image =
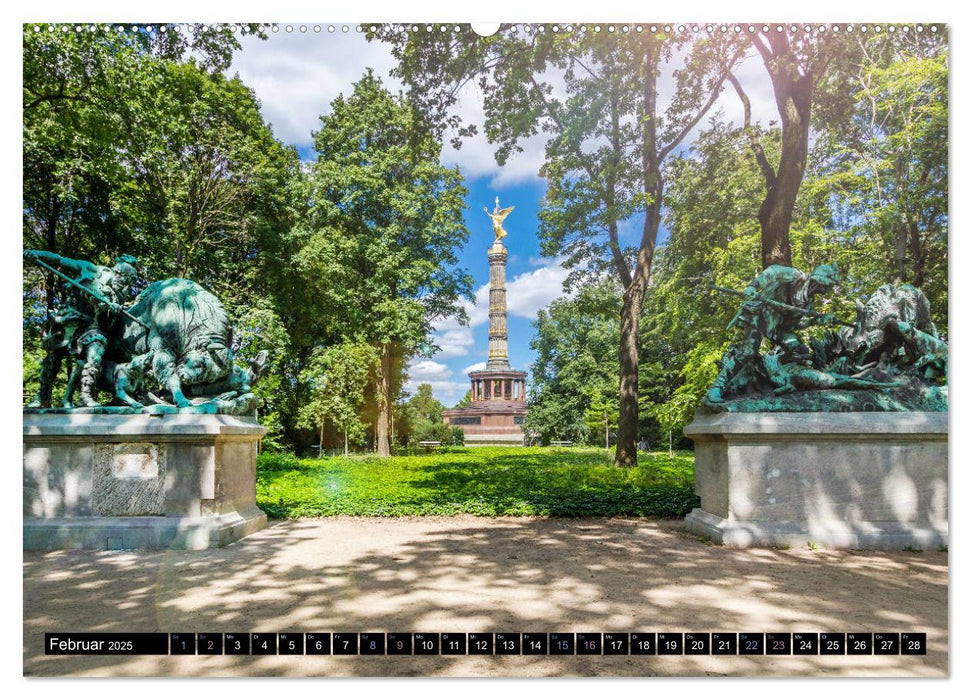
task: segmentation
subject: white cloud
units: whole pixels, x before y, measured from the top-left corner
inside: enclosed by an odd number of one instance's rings
[[[487,322],[489,313],[489,287],[487,283],[476,290],[474,305],[466,302],[466,310],[469,317],[469,325],[473,327]]]
[[[753,123],[759,123],[764,127],[768,127],[770,121],[779,122],[780,118],[771,82],[761,57],[757,54],[747,56],[735,70],[736,76],[750,100]],[[743,122],[743,109],[741,101],[732,86],[727,84],[715,106],[723,108],[726,116],[740,126]]]
[[[480,325],[488,320],[488,301],[489,291],[488,284],[480,286],[476,291],[474,303],[467,300],[462,300],[462,305],[468,316],[469,320],[468,326],[461,325],[455,317],[449,317],[436,321],[434,325],[436,332],[455,330],[463,330]]]
[[[753,52],[738,64],[733,72],[750,100],[752,122],[768,129],[773,121],[777,123],[780,119],[771,83],[760,55]],[[681,143],[680,148],[690,147],[701,132],[707,130],[709,119],[717,114],[721,119],[739,127],[743,126],[744,114],[743,105],[732,85],[726,81],[719,96],[709,111],[687,135]],[[661,89],[669,96],[674,85],[673,79],[668,73],[661,81]]]
[[[236,53],[228,74],[238,74],[245,84],[253,89],[261,103],[262,116],[273,126],[274,134],[284,142],[305,147],[312,143],[312,132],[319,128],[319,116],[329,111],[331,102],[340,94],[348,95],[367,67],[372,68],[388,88],[395,91],[404,88],[399,79],[389,77],[389,71],[396,65],[388,45],[382,42],[367,42],[363,36],[353,31],[345,34],[338,31],[333,34],[302,33],[272,34],[264,41],[251,36],[240,37],[243,49]],[[448,166],[459,165],[467,178],[489,177],[491,187],[500,188],[539,180],[538,171],[543,162],[546,137],[540,134],[522,141],[523,153],[513,153],[503,167],[496,164],[494,155],[496,147],[486,139],[483,126],[485,117],[481,91],[471,82],[463,88],[453,111],[467,124],[476,124],[479,134],[465,141],[458,152],[446,141],[441,160]]]
[[[474,339],[471,327],[460,327],[448,330],[441,333],[432,333],[432,342],[441,349],[435,355],[443,359],[464,356],[469,354],[471,348],[474,344]]]
[[[487,363],[483,361],[482,362],[478,362],[468,366],[462,369],[462,374],[468,374],[474,371],[481,371],[486,369]]]
[[[462,305],[469,318],[469,325],[461,325],[456,317],[449,317],[436,321],[433,327],[432,341],[442,349],[435,356],[444,359],[464,356],[469,354],[474,345],[474,339],[473,328],[488,321],[488,285],[484,285],[476,290],[475,302],[463,301]]]
[[[508,314],[534,320],[539,309],[544,308],[554,299],[564,295],[562,285],[568,274],[559,259],[531,258],[530,263],[541,265],[535,269],[518,275],[507,283],[507,310]],[[488,322],[489,304],[489,287],[486,283],[476,290],[475,303],[464,301],[463,305],[469,317],[469,326],[462,326],[455,317],[449,317],[436,322],[432,336],[433,342],[442,349],[435,356],[444,359],[469,355],[474,345],[473,328]]]
[[[535,319],[539,309],[544,308],[557,297],[563,296],[563,284],[569,273],[558,261],[552,261],[547,265],[519,275],[507,284],[507,309],[509,314],[529,319]]]
[[[448,406],[454,405],[468,389],[468,383],[454,380],[452,370],[444,364],[432,360],[422,359],[409,365],[408,370],[409,377],[405,384],[405,390],[414,395],[418,390],[420,384],[429,384],[432,388],[433,396]]]
[[[395,63],[387,44],[380,42],[368,42],[357,32],[343,34],[339,30],[333,34],[302,33],[272,34],[264,41],[252,36],[241,37],[242,50],[236,53],[228,74],[238,73],[243,82],[254,90],[262,105],[261,110],[265,119],[273,125],[274,134],[286,143],[306,146],[312,142],[311,132],[320,128],[319,116],[329,111],[332,100],[342,93],[347,96],[352,92],[352,83],[359,80],[367,67],[371,67],[389,89],[398,90],[402,84],[387,75]]]
[[[442,162],[450,166],[458,164],[466,178],[490,177],[490,187],[498,189],[539,180],[538,172],[544,161],[546,136],[539,134],[522,140],[519,145],[524,151],[511,154],[505,165],[499,166],[495,160],[496,145],[489,143],[484,132],[485,115],[482,94],[477,84],[470,82],[461,91],[453,112],[461,117],[464,124],[476,124],[478,133],[473,137],[464,139],[459,150],[455,150],[448,141],[443,149]]]
[[[421,359],[410,364],[407,371],[409,377],[405,384],[405,390],[412,394],[417,393],[420,384],[429,384],[432,388],[433,396],[448,406],[454,405],[469,388],[467,381],[455,381],[452,370],[446,364],[427,359]]]
[[[433,381],[446,379],[450,377],[452,373],[451,369],[444,364],[428,359],[422,359],[409,365],[408,372],[410,379],[418,383],[425,383]]]

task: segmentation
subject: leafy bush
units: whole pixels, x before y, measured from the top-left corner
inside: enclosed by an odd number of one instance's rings
[[[613,468],[611,451],[593,448],[445,448],[429,453],[380,459],[369,457],[306,459],[261,454],[257,476],[257,503],[272,517],[457,515],[508,516],[641,516],[680,517],[699,504],[693,488],[693,454],[682,451],[672,458],[661,452],[644,456],[636,469]]]
[[[300,469],[301,463],[292,453],[271,451],[263,451],[257,458],[257,470],[271,472],[285,470]]]
[[[408,445],[415,448],[421,441],[436,441],[444,445],[464,445],[464,431],[460,428],[440,422],[421,421],[415,425],[408,437]]]
[[[451,426],[450,434],[451,434],[447,444],[454,446],[464,446],[464,431],[461,427],[455,426]]]

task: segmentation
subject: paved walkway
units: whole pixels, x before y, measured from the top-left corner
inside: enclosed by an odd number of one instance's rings
[[[852,552],[758,549],[740,550],[712,546],[678,530],[678,524],[638,519],[342,518],[280,522],[228,548],[204,552],[24,552],[25,641],[24,670],[26,675],[375,675],[484,676],[617,675],[885,675],[940,676],[947,673],[947,553]],[[438,657],[44,657],[43,634],[47,631],[281,632],[290,631],[754,631],[926,631],[929,653],[925,656],[714,657],[710,656]]]

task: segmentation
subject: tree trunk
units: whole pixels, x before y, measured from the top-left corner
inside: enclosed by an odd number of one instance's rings
[[[635,275],[635,279],[625,293],[621,316],[619,362],[620,366],[618,433],[615,445],[615,466],[629,467],[637,465],[636,445],[639,419],[638,410],[638,374],[639,360],[637,339],[644,292],[644,287],[639,282],[640,275]]]
[[[761,55],[773,87],[774,98],[781,118],[781,148],[778,168],[774,170],[766,157],[764,150],[751,130],[751,105],[736,77],[728,76],[743,102],[745,128],[749,133],[750,142],[767,185],[767,192],[758,214],[761,231],[761,250],[763,267],[775,264],[791,265],[791,248],[789,234],[794,205],[807,163],[811,106],[816,83],[820,80],[834,54],[825,43],[833,37],[822,38],[813,58],[809,60],[800,57],[790,41],[788,33],[772,32],[763,39],[760,35],[751,35],[749,41]]]
[[[50,214],[46,222],[45,239],[46,250],[57,253],[65,253],[57,250],[57,226],[61,213],[61,201],[59,197],[54,196],[54,200],[52,204]],[[44,271],[45,285],[45,302],[49,317],[54,308],[55,286],[55,277],[53,273],[49,271]]]
[[[345,427],[344,434],[344,457],[348,457],[349,453],[348,444],[348,432]]]
[[[389,433],[391,397],[390,396],[392,361],[392,347],[390,343],[383,343],[381,347],[381,369],[378,379],[378,418],[376,426],[376,449],[378,457],[390,457]]]
[[[913,268],[912,284],[918,288],[924,286],[924,281],[927,252],[923,245],[920,234],[917,227],[917,223],[912,216],[909,225],[909,239]]]
[[[763,268],[775,264],[791,266],[792,256],[789,234],[795,202],[806,168],[808,151],[812,82],[804,77],[789,83],[786,97],[778,100],[782,119],[782,136],[780,162],[774,180],[769,186],[758,215],[761,231],[761,247]]]
[[[906,187],[904,183],[905,173],[903,164],[899,158],[894,161],[894,167],[896,179],[897,200],[897,216],[894,240],[894,263],[895,277],[894,284],[899,285],[908,281],[907,276],[906,262],[909,236],[909,225],[906,209]]]
[[[903,221],[898,221],[895,227],[894,254],[894,267],[895,275],[894,284],[899,285],[907,281],[906,266],[907,236],[906,223]]]
[[[641,240],[633,272],[628,268],[620,247],[616,232],[616,220],[611,222],[611,241],[614,260],[624,291],[620,330],[619,369],[620,376],[618,430],[615,446],[614,465],[618,467],[637,467],[637,442],[639,426],[639,410],[638,395],[639,373],[638,331],[643,302],[650,276],[659,225],[664,185],[660,166],[666,156],[685,135],[685,131],[660,151],[658,147],[657,118],[657,62],[660,54],[647,51],[641,97],[640,118],[643,142],[640,155],[643,193],[648,198]],[[612,192],[608,206],[612,207],[614,200]]]
[[[319,433],[318,452],[318,459],[322,457],[323,440],[324,432],[324,421],[323,417],[321,417]]]

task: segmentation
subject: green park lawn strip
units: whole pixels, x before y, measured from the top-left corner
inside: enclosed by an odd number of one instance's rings
[[[638,468],[625,469],[612,467],[613,451],[600,448],[526,448],[482,447],[474,448],[441,448],[432,452],[379,459],[372,456],[330,457],[303,460],[284,453],[263,453],[257,461],[257,504],[272,518],[320,517],[341,515],[366,516],[474,515],[483,516],[632,516],[681,517],[699,504],[694,492],[694,453],[678,451],[673,458],[664,452],[640,454]]]

